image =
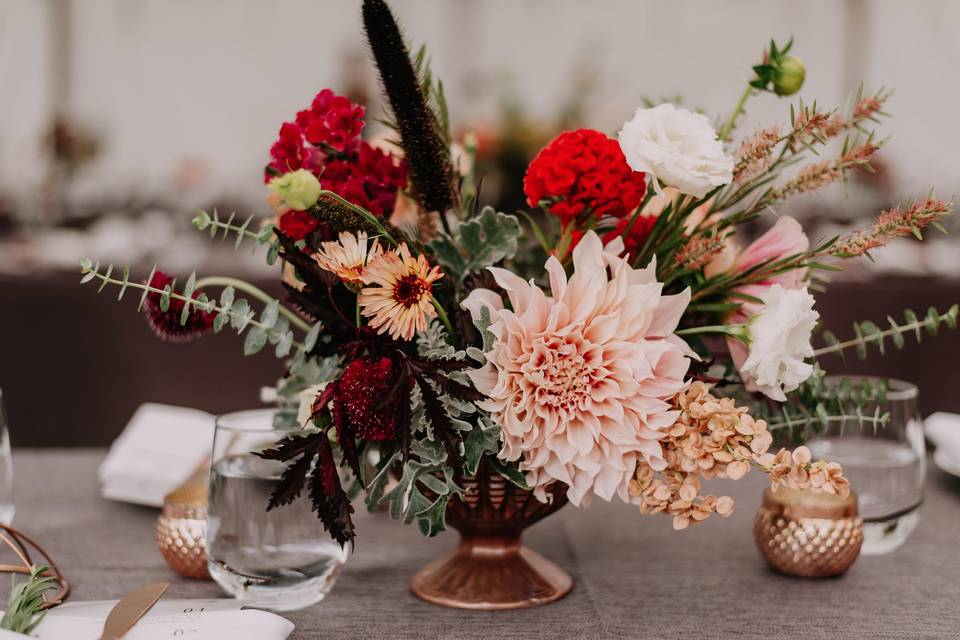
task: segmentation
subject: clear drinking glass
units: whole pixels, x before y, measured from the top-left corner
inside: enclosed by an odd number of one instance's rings
[[[815,458],[823,458],[840,463],[858,498],[859,513],[864,522],[863,554],[874,555],[892,552],[905,542],[918,523],[926,470],[926,460],[922,424],[917,405],[918,389],[914,384],[888,378],[888,391],[884,401],[871,403],[863,408],[863,415],[872,415],[878,406],[881,414],[889,413],[889,422],[879,426],[868,423],[860,424],[856,418],[839,423],[832,423],[828,429],[807,443]],[[860,383],[865,377],[849,376],[849,380],[855,385]],[[828,384],[838,384],[843,377],[829,377]]]
[[[5,413],[3,393],[0,388],[0,524],[11,525],[15,512],[15,506],[13,496],[13,471],[11,451],[7,418]]]
[[[279,481],[285,463],[264,460],[250,453],[271,447],[289,433],[273,429],[271,410],[257,410],[229,414],[217,417],[210,478],[206,550],[210,575],[225,591],[255,607],[281,611],[303,608],[319,601],[330,591],[350,551],[333,541],[311,509],[309,500],[303,496],[289,505],[266,512],[268,500]]]

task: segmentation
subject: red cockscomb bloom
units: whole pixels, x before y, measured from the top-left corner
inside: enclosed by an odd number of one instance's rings
[[[321,223],[309,213],[305,211],[289,210],[280,215],[278,222],[278,227],[283,234],[295,241],[305,239],[308,235],[319,227]]]
[[[270,150],[271,161],[264,172],[264,182],[269,182],[273,177],[303,168],[310,168],[313,157],[314,151],[304,145],[303,132],[300,126],[294,123],[286,122],[281,127],[278,139],[272,146]]]
[[[306,140],[314,145],[329,147],[337,152],[353,151],[359,141],[364,124],[365,109],[347,98],[336,94],[329,89],[325,89],[316,95],[309,109],[298,112],[296,122],[302,129]]]
[[[211,313],[195,310],[191,311],[185,324],[180,324],[181,314],[186,303],[182,300],[170,297],[168,309],[164,312],[161,307],[162,294],[155,292],[148,292],[145,302],[145,311],[148,323],[159,338],[174,342],[187,342],[211,330],[216,313]],[[174,282],[174,278],[160,271],[155,271],[149,285],[157,289],[163,289]],[[196,299],[199,293],[194,293],[192,297]],[[175,294],[181,292],[174,290]]]
[[[370,145],[365,141],[361,141],[356,155],[345,159],[332,160],[328,162],[320,178],[323,188],[333,191],[345,199],[366,209],[377,216],[389,216],[394,209],[398,191],[408,185],[407,171],[405,162],[396,163],[392,156]]]
[[[396,437],[397,424],[396,415],[399,409],[399,402],[409,402],[409,396],[402,393],[400,399],[385,406],[379,407],[396,382],[393,363],[390,358],[383,357],[378,359],[364,358],[353,360],[344,370],[337,382],[337,387],[333,399],[334,422],[338,425],[347,425],[357,437],[373,441],[384,441]]]
[[[529,206],[538,206],[543,201],[550,202],[546,206],[550,213],[559,217],[564,226],[582,214],[589,212],[596,218],[603,216],[625,217],[640,204],[645,192],[645,174],[633,171],[628,165],[618,143],[599,131],[581,129],[562,133],[541,150],[529,166],[524,181],[524,190]]]

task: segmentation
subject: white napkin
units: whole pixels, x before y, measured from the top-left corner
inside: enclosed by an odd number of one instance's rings
[[[164,497],[186,481],[211,453],[215,419],[210,414],[192,409],[152,403],[147,403],[140,406],[111,448],[99,471],[102,495],[109,499],[156,507],[162,507]]]
[[[925,418],[924,425],[927,438],[937,447],[937,451],[947,459],[960,467],[960,415],[946,412],[937,412]]]
[[[124,636],[124,640],[157,640],[173,638],[204,640],[285,640],[294,629],[294,624],[277,615],[259,610],[242,610],[240,601],[225,599],[204,600],[161,600]],[[51,609],[33,634],[39,640],[95,640],[100,637],[106,617],[117,601],[72,602]],[[0,630],[0,640],[23,640],[29,636]]]

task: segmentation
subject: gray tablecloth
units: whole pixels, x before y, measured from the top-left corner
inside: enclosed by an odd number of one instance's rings
[[[297,625],[293,640],[324,638],[527,638],[960,638],[960,483],[931,466],[920,525],[906,545],[893,555],[860,558],[846,577],[817,581],[787,578],[770,572],[755,549],[751,536],[751,521],[759,502],[762,477],[727,484],[738,505],[732,518],[712,520],[684,532],[672,532],[668,517],[642,516],[630,505],[597,503],[585,511],[568,507],[534,527],[527,536],[528,543],[572,573],[576,581],[573,592],[562,601],[535,609],[490,613],[450,610],[423,603],[409,593],[409,576],[456,542],[452,532],[430,540],[380,514],[358,513],[358,547],[327,600],[311,608],[285,615]],[[115,598],[150,581],[171,580],[170,598],[213,597],[219,592],[213,583],[179,579],[167,568],[152,539],[156,511],[100,499],[95,472],[104,450],[73,450],[20,450],[15,453],[17,525],[46,545],[71,582],[75,600]]]

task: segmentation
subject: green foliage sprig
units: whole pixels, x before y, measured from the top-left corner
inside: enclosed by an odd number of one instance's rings
[[[44,595],[47,591],[54,589],[56,585],[56,579],[47,573],[52,573],[52,569],[45,565],[32,565],[29,576],[25,581],[18,584],[15,577],[11,576],[11,591],[6,611],[0,621],[0,628],[22,634],[31,634],[42,621],[46,613]]]
[[[875,346],[882,355],[885,351],[886,341],[888,337],[895,348],[902,349],[905,345],[905,336],[911,333],[915,335],[916,341],[920,344],[924,330],[932,336],[937,335],[940,326],[943,325],[950,329],[956,329],[960,305],[955,304],[946,312],[940,313],[933,307],[929,308],[925,317],[920,320],[910,308],[904,311],[904,324],[898,324],[891,315],[886,317],[891,328],[883,330],[871,321],[854,323],[853,328],[855,337],[842,342],[830,331],[824,331],[822,336],[827,345],[814,351],[815,357],[837,353],[841,358],[846,350],[853,349],[861,360],[868,356],[868,346]]]
[[[248,301],[243,298],[236,298],[236,290],[231,285],[223,289],[219,301],[209,298],[202,291],[195,299],[193,295],[198,283],[193,273],[188,280],[182,294],[174,291],[174,283],[161,289],[129,279],[129,269],[125,266],[122,271],[122,279],[112,278],[114,268],[111,263],[102,273],[100,263],[86,259],[81,262],[82,284],[98,279],[101,283],[98,293],[109,285],[120,286],[118,301],[122,298],[128,288],[142,291],[139,309],[143,308],[148,293],[160,294],[160,307],[164,312],[168,309],[172,298],[185,303],[180,322],[185,323],[190,313],[199,311],[218,314],[213,323],[214,332],[220,332],[228,323],[239,335],[247,331],[244,343],[244,355],[252,355],[263,349],[267,343],[274,345],[277,357],[286,357],[293,349],[297,352],[310,351],[315,344],[319,333],[317,326],[311,327],[297,317],[298,326],[309,331],[304,342],[296,341],[290,327],[290,312],[273,299],[264,307],[259,316]],[[152,281],[155,267],[146,281]]]
[[[456,283],[461,283],[470,273],[478,273],[487,267],[506,259],[512,258],[516,253],[521,229],[518,219],[514,216],[498,212],[491,207],[485,207],[479,215],[459,225],[452,238],[442,233],[429,242],[429,246],[435,253],[438,262]]]
[[[212,215],[202,209],[192,221],[194,227],[200,231],[209,229],[210,237],[215,239],[219,233],[222,240],[226,240],[231,234],[236,235],[234,247],[237,251],[245,239],[254,240],[258,246],[268,245],[269,247],[266,259],[268,264],[274,264],[279,254],[280,247],[274,235],[275,224],[265,224],[257,233],[249,228],[257,216],[251,215],[239,224],[233,224],[237,214],[233,211],[226,220],[221,220],[218,212],[215,208]]]

